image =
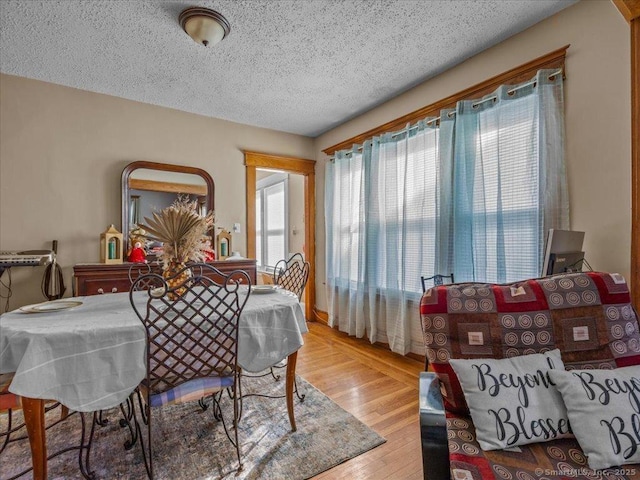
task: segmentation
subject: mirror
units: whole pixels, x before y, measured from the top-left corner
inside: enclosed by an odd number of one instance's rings
[[[151,217],[153,211],[159,211],[172,204],[179,194],[188,194],[191,199],[198,201],[198,209],[203,216],[214,209],[214,183],[212,177],[205,171],[199,168],[142,161],[137,161],[126,166],[122,174],[122,230],[125,247],[129,246],[129,233],[137,223],[144,223],[144,217]]]

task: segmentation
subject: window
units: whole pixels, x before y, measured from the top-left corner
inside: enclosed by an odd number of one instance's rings
[[[278,261],[287,257],[288,245],[288,175],[275,173],[260,180],[256,183],[256,250],[257,266],[265,269],[273,269]]]
[[[371,162],[370,152],[353,152],[347,162],[336,162],[332,167],[334,173],[331,180],[332,198],[340,201],[330,201],[334,208],[328,221],[332,232],[328,232],[337,248],[329,257],[336,262],[330,270],[335,272],[338,283],[367,284],[378,289],[421,293],[420,275],[435,270],[436,260],[440,188],[438,184],[440,165],[438,145],[439,129],[427,128],[411,135],[406,141],[379,143],[377,153],[378,162]]]
[[[421,293],[420,276],[454,274],[458,282],[473,281],[500,283],[538,277],[541,267],[544,238],[547,229],[568,224],[566,186],[563,161],[562,96],[561,71],[540,70],[533,80],[518,86],[503,86],[485,99],[460,101],[454,110],[443,110],[440,117],[366,141],[361,148],[338,152],[334,163],[328,170],[326,201],[333,211],[328,220],[327,238],[330,284],[347,280],[371,289]]]
[[[484,245],[486,253],[486,268],[484,276],[477,280],[495,283],[508,282],[537,277],[541,269],[541,251],[539,247],[544,234],[540,209],[539,178],[539,167],[538,130],[534,124],[535,114],[529,109],[520,107],[515,103],[503,105],[503,122],[497,122],[493,112],[479,115],[480,127],[476,137],[476,157],[482,160],[475,164],[475,191],[484,193],[473,198],[473,229],[483,229],[482,236],[487,239]]]
[[[381,143],[380,148],[381,164],[378,171],[385,179],[379,179],[371,194],[372,197],[385,198],[385,202],[374,202],[369,212],[373,222],[369,229],[370,234],[374,237],[370,243],[374,249],[372,253],[376,259],[391,258],[392,261],[375,262],[376,285],[381,288],[401,290],[418,293],[422,291],[420,277],[426,272],[436,271],[437,227],[440,189],[438,183],[440,172],[438,152],[439,129],[427,128],[398,143]]]
[[[454,109],[443,108],[437,117],[430,117],[397,131],[375,136],[352,148],[335,152],[334,161],[326,165],[325,191],[327,300],[330,326],[336,325],[343,331],[389,344],[392,350],[402,354],[422,348],[417,303],[421,295],[420,276],[454,275],[457,282],[482,282],[501,283],[537,277],[540,271],[545,232],[550,228],[567,228],[569,223],[564,147],[562,69],[540,69],[530,81],[515,85],[504,85],[482,98],[457,101]]]

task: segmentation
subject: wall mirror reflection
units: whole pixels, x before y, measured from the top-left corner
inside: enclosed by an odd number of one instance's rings
[[[125,241],[128,245],[130,232],[134,230],[139,223],[144,223],[144,217],[151,217],[154,211],[159,211],[173,203],[179,195],[188,196],[191,200],[196,202],[199,213],[204,216],[210,211],[214,211],[214,183],[212,177],[203,170],[192,167],[141,161],[131,163],[123,170],[122,179],[122,231]]]

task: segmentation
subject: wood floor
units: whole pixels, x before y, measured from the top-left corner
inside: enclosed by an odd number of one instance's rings
[[[346,410],[386,439],[386,443],[317,476],[313,480],[342,479],[364,479],[369,480],[384,479],[423,480],[418,407],[418,374],[424,369],[421,362],[392,353],[384,347],[372,345],[365,339],[355,339],[317,322],[309,322],[309,332],[305,336],[305,345],[299,350],[296,372]]]

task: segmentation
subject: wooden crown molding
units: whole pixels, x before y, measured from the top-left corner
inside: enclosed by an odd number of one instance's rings
[[[548,68],[564,68],[566,52],[570,45],[565,46],[491,78],[448,97],[426,106],[379,126],[323,150],[325,154],[330,155],[340,150],[349,149],[355,144],[359,145],[371,137],[403,128],[409,123],[414,123],[427,117],[439,115],[440,110],[453,107],[460,100],[479,97],[493,91],[501,85],[508,83],[519,83],[532,77],[538,70]]]
[[[628,22],[630,22],[636,19],[640,18],[640,0],[612,0],[612,2]]]
[[[291,171],[293,167],[297,173],[306,174],[315,173],[315,160],[301,159],[296,157],[280,156],[272,155],[249,151],[243,151],[245,158],[245,165],[260,168],[265,168]]]

